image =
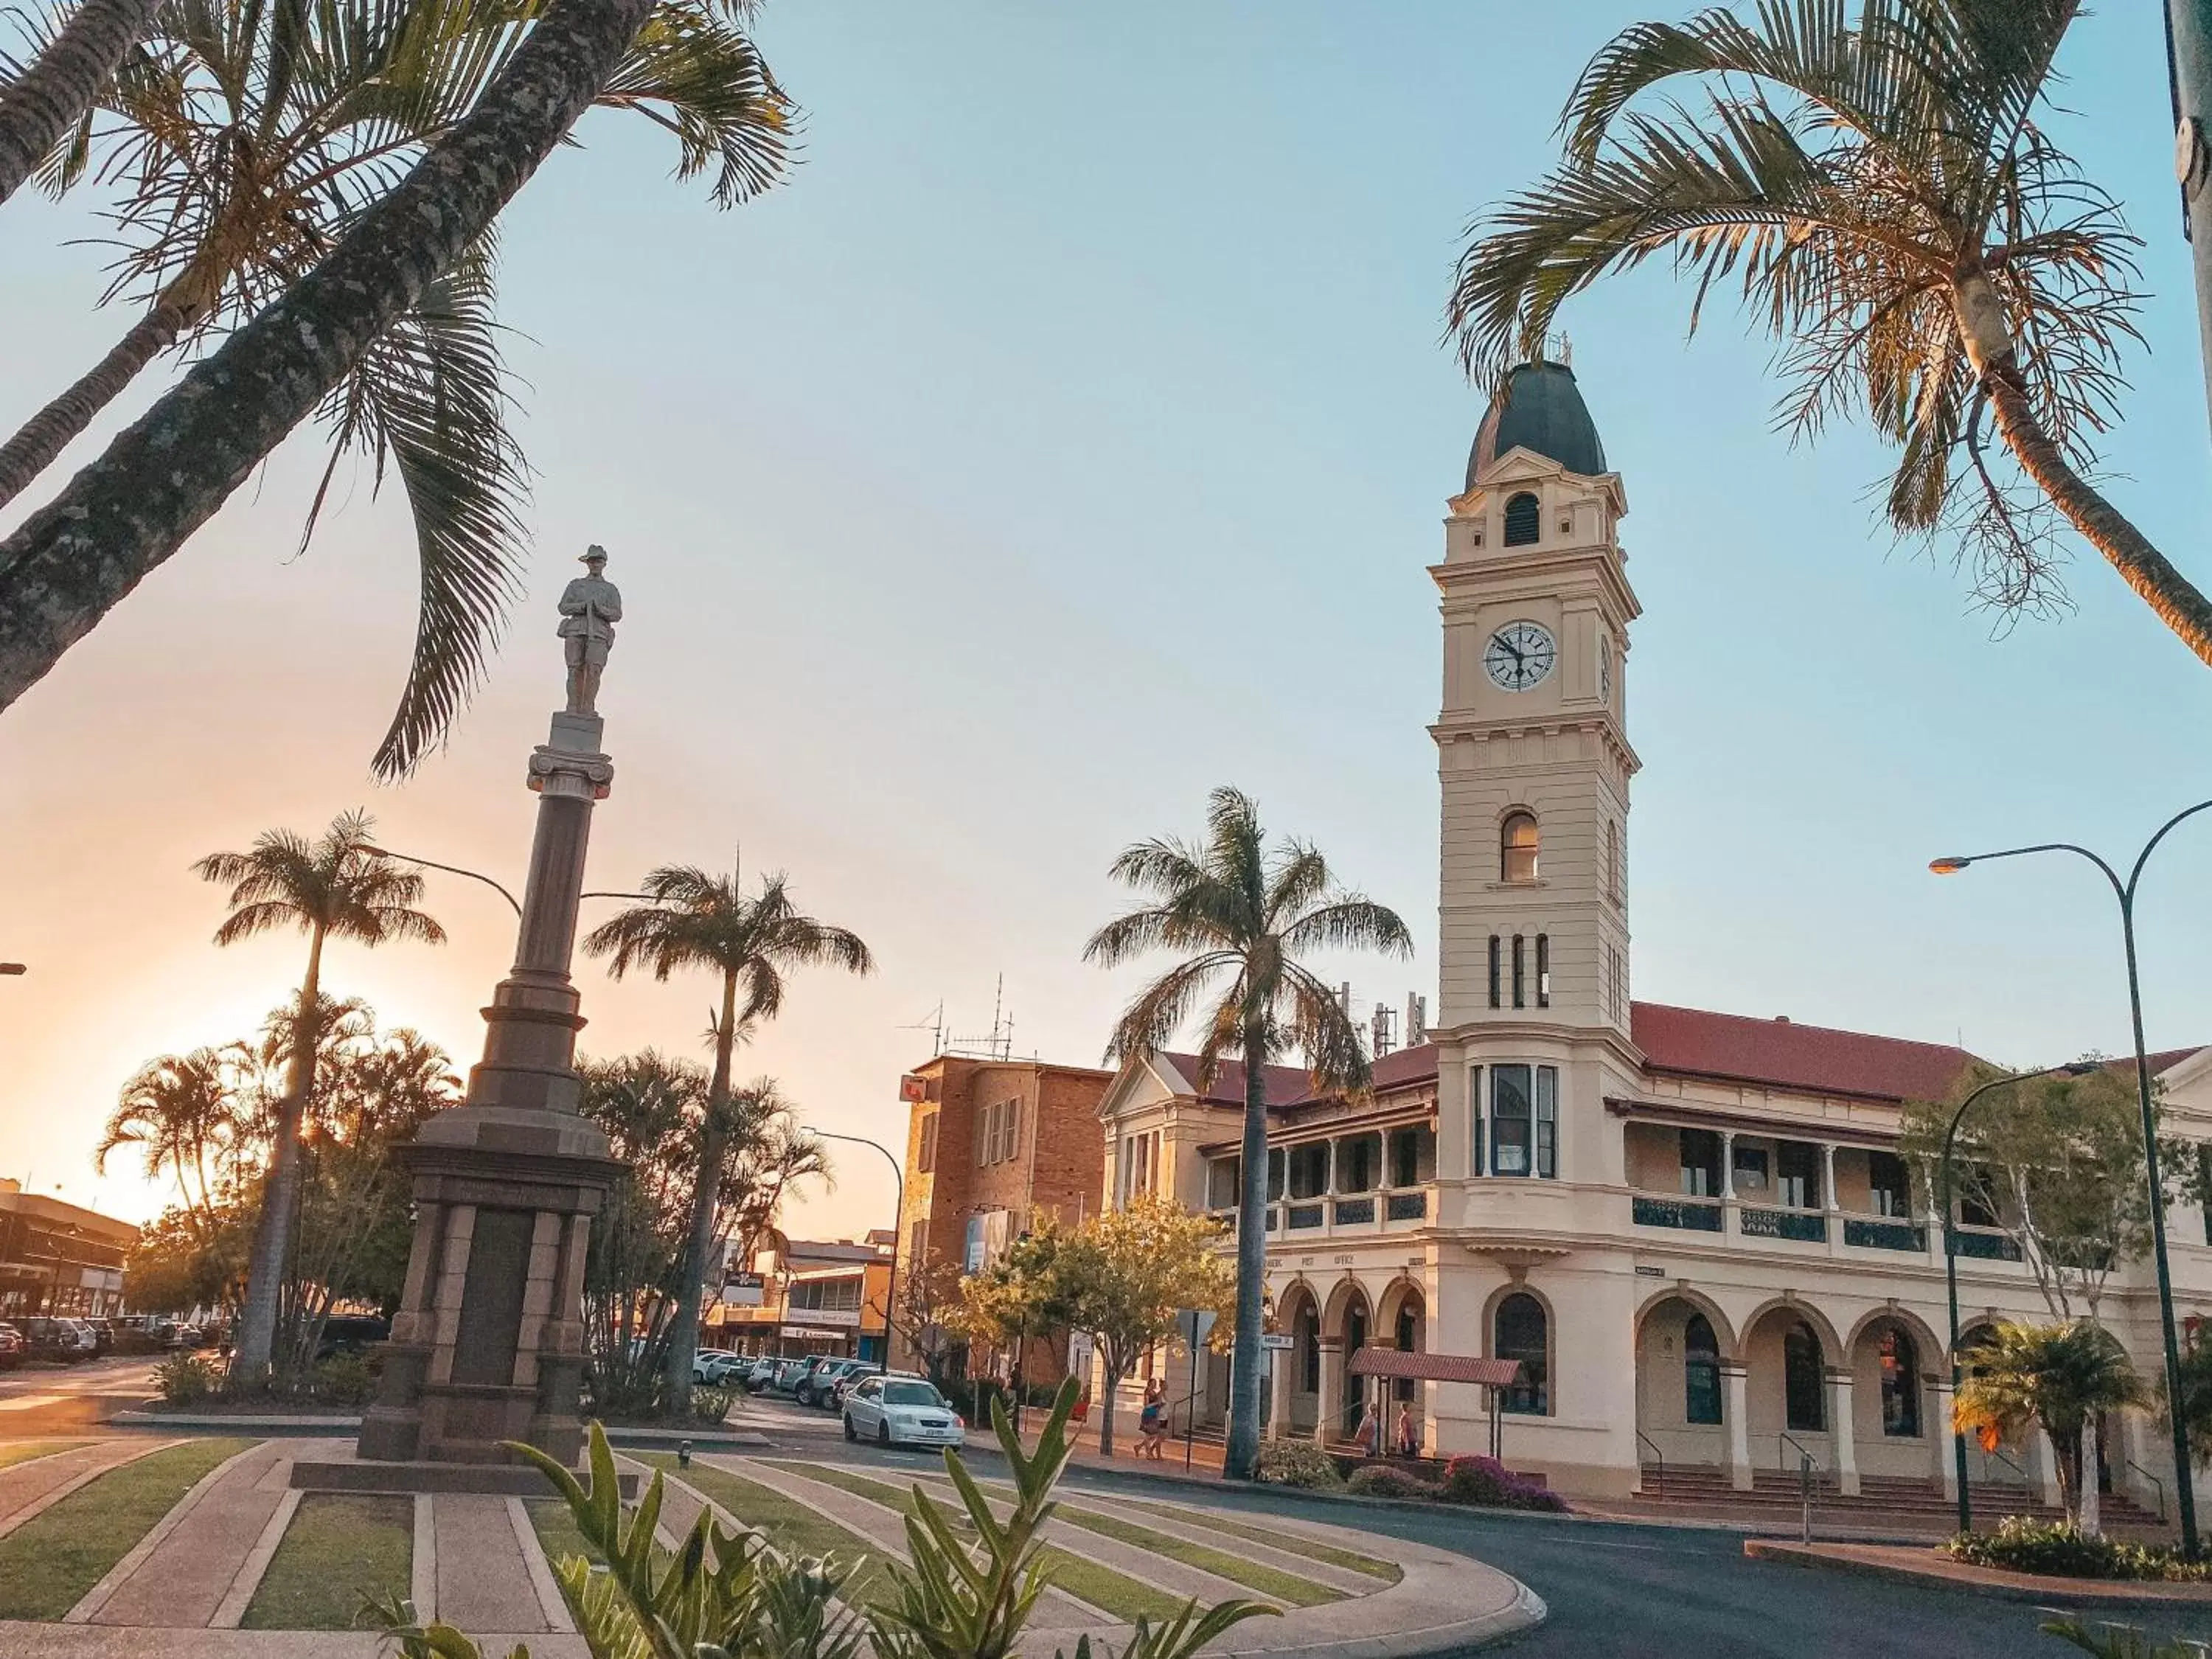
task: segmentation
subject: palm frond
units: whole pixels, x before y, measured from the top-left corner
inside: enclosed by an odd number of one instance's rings
[[[599,104],[635,110],[673,133],[679,143],[678,178],[688,179],[712,167],[716,170],[712,198],[718,207],[731,208],[773,186],[787,167],[794,111],[744,31],[730,20],[690,4],[663,4],[653,12],[629,52],[597,97]]]

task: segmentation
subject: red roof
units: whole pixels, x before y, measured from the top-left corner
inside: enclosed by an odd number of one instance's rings
[[[1351,1375],[1474,1383],[1495,1387],[1510,1387],[1517,1378],[1522,1362],[1514,1359],[1403,1351],[1363,1346],[1352,1354],[1348,1369]]]
[[[1200,1061],[1196,1054],[1170,1052],[1160,1056],[1176,1067],[1197,1089],[1197,1098],[1210,1103],[1242,1108],[1245,1103],[1245,1069],[1242,1060],[1226,1058],[1217,1060],[1216,1074],[1210,1087],[1200,1085]],[[1267,1097],[1268,1107],[1278,1109],[1314,1097],[1307,1071],[1298,1066],[1272,1065],[1267,1067]]]
[[[1745,1081],[1796,1089],[1897,1100],[1940,1100],[1977,1057],[1958,1046],[1880,1036],[1796,1023],[1785,1018],[1765,1019],[1635,1001],[1632,1006],[1632,1037],[1653,1072]]]

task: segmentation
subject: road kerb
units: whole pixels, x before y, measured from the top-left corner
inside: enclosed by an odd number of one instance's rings
[[[1742,1546],[1747,1558],[1790,1565],[1958,1590],[2057,1609],[2080,1607],[2142,1610],[2212,1607],[2212,1583],[2159,1583],[2155,1582],[2100,1580],[2023,1574],[1951,1560],[1922,1547],[1818,1542],[1808,1545],[1793,1540],[1747,1539]]]

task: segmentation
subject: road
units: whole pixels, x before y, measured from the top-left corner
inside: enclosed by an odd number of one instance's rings
[[[112,1356],[66,1367],[32,1362],[0,1374],[0,1440],[83,1432],[106,1420],[116,1411],[143,1401],[155,1392],[150,1373],[155,1361],[146,1356]]]
[[[1465,1554],[1513,1574],[1546,1599],[1551,1616],[1542,1628],[1508,1644],[1510,1653],[1553,1659],[2062,1659],[2080,1650],[2039,1632],[2045,1614],[2025,1604],[1752,1561],[1741,1553],[1742,1534],[1729,1531],[1505,1516],[1446,1508],[1338,1510],[1263,1490],[1177,1484],[1162,1496],[1238,1510],[1329,1520]],[[915,1468],[933,1458],[845,1445],[836,1418],[779,1402],[746,1401],[738,1408],[747,1424],[779,1440],[780,1449],[830,1460]],[[2212,1636],[2212,1608],[2180,1624],[2160,1615],[2125,1615],[2160,1636]],[[1125,1482],[1101,1483],[1079,1466],[1066,1477],[1066,1488],[1129,1491]]]

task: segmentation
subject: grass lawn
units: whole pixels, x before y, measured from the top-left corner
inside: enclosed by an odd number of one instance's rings
[[[1198,1511],[1127,1498],[1121,1500],[1126,1506],[1205,1528],[1209,1530],[1268,1545],[1279,1550],[1360,1573],[1394,1584],[1402,1578],[1402,1571],[1396,1564],[1312,1539],[1303,1534],[1231,1521],[1215,1510]]]
[[[567,1503],[558,1498],[526,1500],[526,1509],[539,1541],[550,1562],[556,1564],[565,1559],[582,1554],[594,1565],[605,1566],[605,1555],[584,1538]]]
[[[690,1486],[740,1521],[762,1531],[780,1551],[803,1556],[836,1555],[851,1570],[840,1591],[842,1600],[864,1607],[890,1596],[890,1584],[880,1565],[880,1553],[872,1543],[778,1491],[724,1469],[696,1462],[688,1469],[680,1469],[673,1453],[641,1453],[638,1459]]]
[[[0,1619],[57,1620],[95,1586],[208,1472],[255,1443],[245,1438],[194,1439],[146,1455],[102,1474],[0,1539]]]
[[[1147,1528],[1112,1515],[1063,1504],[1057,1517],[1061,1522],[1164,1556],[1242,1585],[1265,1597],[1291,1607],[1311,1607],[1344,1599],[1341,1592],[1288,1571]]]
[[[410,1589],[413,1503],[402,1495],[312,1493],[303,1497],[243,1617],[244,1628],[298,1631],[331,1631],[352,1629],[364,1601],[372,1596],[406,1598]]]
[[[0,1468],[3,1468],[82,1446],[89,1443],[84,1440],[27,1441],[0,1443]]]
[[[1042,1545],[1042,1555],[1050,1579],[1058,1588],[1128,1623],[1141,1616],[1157,1623],[1180,1612],[1185,1602],[1162,1590],[1052,1544]],[[861,1496],[898,1512],[907,1512],[912,1489],[861,1475],[840,1467],[778,1461],[774,1466]],[[940,1501],[957,1530],[970,1531],[956,1495]]]

